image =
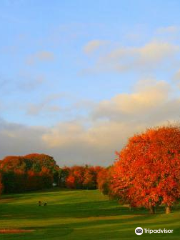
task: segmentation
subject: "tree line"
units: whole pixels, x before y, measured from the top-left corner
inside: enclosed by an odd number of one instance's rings
[[[92,166],[84,165],[86,166],[59,167],[53,157],[49,156],[45,154],[40,154],[34,153],[29,155],[21,156],[8,156],[1,160],[0,161],[0,191],[4,193],[17,193],[38,190],[50,188],[54,186],[58,186],[63,188],[76,189],[96,189],[98,184],[97,182],[99,172],[105,168],[98,166]]]
[[[144,133],[130,137],[127,144],[120,152],[116,152],[117,158],[112,166],[106,168],[99,166],[86,166],[59,167],[53,157],[43,154],[31,154],[24,156],[9,156],[0,161],[0,192],[9,193],[14,193],[30,191],[48,188],[52,188],[53,184],[62,188],[77,189],[99,189],[102,193],[107,195],[111,198],[116,199],[122,204],[129,204],[130,208],[135,207],[146,207],[151,213],[155,213],[155,209],[162,204],[165,205],[166,213],[170,212],[173,205],[179,202],[180,198],[180,128],[177,126],[169,126],[167,127],[162,127],[149,129]]]

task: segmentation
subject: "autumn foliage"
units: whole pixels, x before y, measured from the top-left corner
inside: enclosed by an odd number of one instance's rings
[[[107,167],[109,168],[103,168],[98,172],[97,179],[97,185],[98,183],[97,187],[103,194],[108,195],[111,197],[112,194],[110,188],[111,183],[112,179],[112,172],[113,168],[111,167]]]
[[[143,206],[150,209],[151,212],[154,212],[154,208],[159,205],[164,204],[166,207],[167,212],[169,212],[171,206],[180,199],[180,127],[161,127],[147,130],[145,133],[131,137],[128,142],[128,143],[120,153],[117,153],[117,160],[114,165],[111,184],[110,188],[113,193],[121,203],[128,203],[132,206],[137,207]]]
[[[97,181],[98,173],[103,169],[105,168],[97,166],[96,167],[85,165],[87,166],[79,166],[65,167],[60,169],[60,177],[59,186],[61,187],[65,187],[71,189],[96,189],[98,184]]]
[[[56,163],[53,157],[43,154],[30,154],[23,156],[8,156],[1,160],[0,161],[0,171],[2,175],[2,184],[0,184],[0,190],[6,193],[14,193],[30,191],[53,187],[53,183],[62,188],[77,189],[96,189],[98,186],[98,173],[105,168],[97,166],[78,166],[66,167],[60,168]]]
[[[29,191],[47,188],[51,187],[54,180],[54,173],[58,170],[58,166],[56,164],[55,160],[50,156],[43,154],[31,154],[24,156],[9,156],[4,158],[0,163],[0,169],[2,176],[2,181],[5,194],[6,193],[12,193]]]
[[[107,195],[111,198],[115,198],[121,203],[125,203],[130,205],[130,207],[144,207],[149,209],[151,213],[154,213],[156,207],[160,205],[164,205],[168,214],[172,206],[180,200],[180,128],[175,126],[162,127],[149,129],[144,133],[134,136],[129,139],[127,144],[121,151],[116,153],[117,158],[113,166],[106,168],[98,166],[86,166],[58,167],[53,157],[43,154],[31,154],[24,156],[9,156],[0,161],[0,192],[11,193],[30,191],[52,187],[53,182],[62,188],[77,189],[94,189],[98,188],[102,193]]]

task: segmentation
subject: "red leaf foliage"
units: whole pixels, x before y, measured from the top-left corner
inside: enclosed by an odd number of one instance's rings
[[[120,153],[117,153],[117,160],[114,165],[111,186],[111,190],[115,196],[117,196],[120,201],[129,203],[133,206],[144,206],[148,208],[150,206],[156,206],[163,203],[168,206],[170,206],[180,199],[180,128],[175,126],[171,126],[167,127],[161,127],[147,130],[145,133],[131,137],[128,142],[128,143]]]

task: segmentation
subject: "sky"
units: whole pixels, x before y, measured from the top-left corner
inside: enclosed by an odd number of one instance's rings
[[[1,0],[0,5],[0,137],[0,158],[10,155],[24,155],[30,153],[44,153],[53,156],[60,166],[83,164],[110,166],[116,158],[115,151],[120,151],[126,144],[129,137],[143,132],[148,128],[170,124],[179,123],[180,117],[180,20],[179,16],[180,8],[180,0],[110,0],[85,0],[54,1],[32,0]]]

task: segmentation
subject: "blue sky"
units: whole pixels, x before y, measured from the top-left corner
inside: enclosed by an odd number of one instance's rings
[[[2,0],[0,4],[0,111],[0,135],[4,140],[0,148],[0,157],[15,154],[21,155],[31,152],[42,152],[53,155],[59,163],[70,165],[75,164],[98,163],[106,166],[114,162],[114,150],[120,150],[127,141],[128,137],[147,128],[172,122],[179,121],[180,93],[180,44],[180,20],[179,16],[180,4],[179,0],[165,1],[129,1],[99,1],[86,1],[74,0],[68,1]]]

